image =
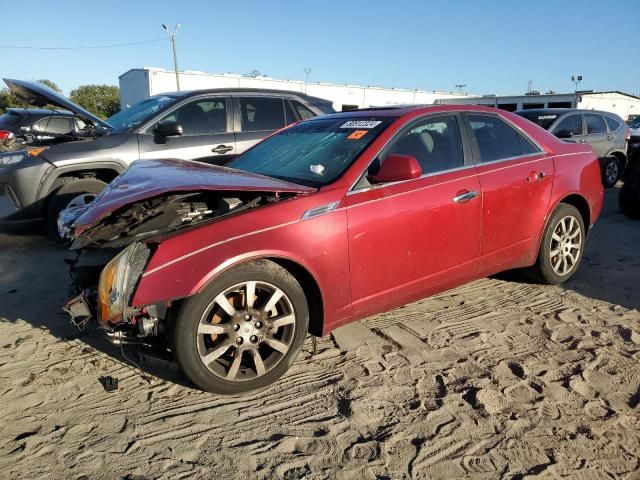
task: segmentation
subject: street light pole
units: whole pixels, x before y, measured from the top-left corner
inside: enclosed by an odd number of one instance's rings
[[[305,77],[305,90],[304,92],[306,95],[307,91],[307,86],[309,78],[309,76],[312,70],[310,67],[305,67],[304,70],[306,76]]]
[[[182,26],[179,24],[176,25],[173,32],[170,32],[166,24],[162,24],[162,28],[167,32],[171,40],[174,64],[174,68],[175,72],[176,80],[177,91],[180,91],[179,71],[177,55],[176,44],[176,39],[175,39],[178,29]]]

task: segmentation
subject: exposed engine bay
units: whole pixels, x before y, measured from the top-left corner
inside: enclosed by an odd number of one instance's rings
[[[133,203],[111,213],[97,224],[82,232],[82,234],[74,238],[73,225],[75,221],[88,207],[73,207],[62,212],[59,221],[59,229],[62,236],[73,240],[72,249],[94,246],[114,248],[125,246],[130,243],[170,233],[182,229],[277,201],[295,194],[259,192],[208,191],[200,192],[174,193]]]

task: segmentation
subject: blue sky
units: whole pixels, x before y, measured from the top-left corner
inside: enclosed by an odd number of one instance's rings
[[[312,67],[310,81],[318,81],[409,88],[453,90],[456,83],[466,83],[468,92],[483,94],[524,93],[531,78],[535,90],[569,91],[574,87],[569,78],[575,73],[585,76],[580,89],[619,90],[640,94],[640,55],[638,47],[639,0],[578,1],[574,0],[504,1],[461,0],[431,1],[326,0],[322,1],[168,1],[162,0],[89,2],[31,0],[25,12],[19,13],[14,0],[0,0],[0,12],[15,12],[2,20],[0,46],[88,46],[141,41],[167,36],[159,25],[182,23],[177,39],[181,69],[215,72],[245,73],[255,69],[275,78],[304,79],[304,67]],[[132,67],[153,66],[173,68],[169,40],[135,46],[89,50],[19,50],[0,48],[0,77],[29,79],[50,78],[66,91],[85,83],[117,84],[119,75]]]

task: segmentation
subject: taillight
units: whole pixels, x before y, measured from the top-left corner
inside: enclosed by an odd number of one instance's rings
[[[4,130],[0,130],[0,141],[4,141],[13,138],[14,134],[10,131]]]
[[[631,130],[628,128],[627,127],[626,140],[629,141],[631,137]]]

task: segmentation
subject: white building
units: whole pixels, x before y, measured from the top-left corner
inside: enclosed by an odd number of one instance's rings
[[[263,76],[251,77],[234,74],[213,74],[191,71],[184,71],[179,73],[181,90],[188,90],[218,88],[257,88],[296,91],[333,101],[334,107],[338,111],[363,107],[408,104],[434,104],[436,99],[453,98],[465,98],[469,96],[462,93],[403,89],[350,85],[340,85],[320,82],[308,83],[298,80],[281,80]],[[176,90],[175,72],[157,68],[145,67],[127,71],[119,77],[121,108],[125,107],[157,94]]]
[[[457,99],[449,98],[436,100],[436,103],[449,104],[465,104],[491,106],[511,111],[538,108],[571,108],[600,110],[615,113],[625,120],[630,119],[640,114],[640,97],[618,91],[579,91],[574,93],[558,94],[538,94],[507,96],[489,96],[461,98]]]

